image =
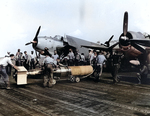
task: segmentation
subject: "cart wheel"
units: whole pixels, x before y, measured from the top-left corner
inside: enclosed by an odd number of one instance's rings
[[[80,78],[78,77],[76,77],[75,80],[77,83],[80,82]]]
[[[75,82],[75,80],[76,80],[74,76],[70,76],[70,80],[71,82]]]

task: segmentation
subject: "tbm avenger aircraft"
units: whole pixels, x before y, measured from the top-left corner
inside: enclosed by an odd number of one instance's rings
[[[93,45],[100,45],[96,43],[95,43],[80,39],[67,35],[66,35],[63,37],[59,35],[57,35],[54,37],[42,36],[38,36],[40,31],[41,26],[39,26],[39,27],[33,40],[33,41],[30,42],[25,44],[26,45],[32,44],[33,48],[41,54],[45,55],[44,54],[44,51],[46,47],[51,54],[55,51],[53,50],[57,50],[58,54],[62,56],[66,56],[68,53],[70,48],[71,49],[75,52],[75,50],[77,50],[81,53],[84,53],[86,57],[87,54],[88,56],[88,49],[86,48],[81,48],[81,45],[85,44],[90,46]]]
[[[124,54],[124,58],[125,56],[129,61],[130,63],[139,68],[139,73],[137,73],[137,77],[139,81],[140,84],[143,77],[149,76],[147,75],[150,74],[150,47],[150,39],[146,38],[141,32],[138,32],[128,31],[128,12],[125,12],[124,15],[123,28],[123,32],[121,35],[120,34],[119,41],[114,44],[110,47],[109,48],[109,43],[111,40],[111,38],[108,42],[104,42],[107,43],[107,46],[103,46],[93,45],[95,46],[82,45],[82,47],[90,48],[92,49],[108,51],[110,54],[110,60],[109,64],[112,68],[111,69],[114,82],[118,82],[119,80],[118,75],[117,77],[118,71],[118,67],[120,56],[120,55],[115,54],[114,56],[113,51],[115,50],[115,46],[119,45],[119,46],[118,50]]]
[[[74,37],[67,35],[66,35],[63,37],[59,35],[57,35],[54,37],[42,36],[38,36],[40,31],[41,26],[39,26],[39,27],[33,40],[34,41],[29,42],[24,45],[27,45],[32,44],[32,47],[38,52],[43,55],[44,55],[45,48],[47,48],[48,52],[52,54],[55,51],[53,50],[57,50],[58,54],[63,57],[67,55],[69,51],[69,49],[71,49],[75,52],[77,49],[79,53],[84,53],[84,54],[86,58],[89,54],[89,48],[81,48],[81,45],[96,46],[100,45],[97,43],[90,42],[85,40]],[[112,36],[109,40],[109,41],[105,42],[106,46],[108,46],[111,39],[114,37]],[[105,47],[104,45],[103,47]]]

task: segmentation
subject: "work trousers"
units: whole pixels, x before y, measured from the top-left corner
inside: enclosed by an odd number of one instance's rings
[[[2,66],[0,66],[0,73],[2,76],[2,78],[5,83],[8,82],[9,82],[9,78],[6,71],[6,68]]]
[[[27,70],[29,70],[29,61],[28,63],[25,59],[24,66]]]
[[[30,69],[35,69],[35,63],[34,59],[31,59],[30,65]]]
[[[44,81],[51,81],[53,78],[53,65],[51,64],[46,64],[45,66],[44,73],[45,77],[44,75]]]
[[[43,86],[46,87],[46,86],[51,87],[53,86],[53,65],[51,64],[47,64],[45,65],[44,74],[44,81]]]
[[[97,64],[97,71],[99,72],[99,76],[103,75],[102,74],[103,69],[103,65],[101,64]]]
[[[9,63],[6,67],[6,71],[8,75],[11,75],[11,71],[12,67]]]

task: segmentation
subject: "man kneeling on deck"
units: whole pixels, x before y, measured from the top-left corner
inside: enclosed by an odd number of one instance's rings
[[[53,59],[51,54],[47,53],[45,59],[43,60],[44,72],[43,70],[44,74],[44,81],[43,86],[46,87],[46,86],[51,87],[56,83],[52,82],[54,81],[53,76],[53,67],[55,66],[55,62],[54,59]]]

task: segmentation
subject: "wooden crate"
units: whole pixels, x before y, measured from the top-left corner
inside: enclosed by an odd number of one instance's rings
[[[22,85],[27,84],[27,71],[25,67],[23,66],[18,66],[19,70],[18,68],[17,72],[18,70],[17,75],[17,85]]]

